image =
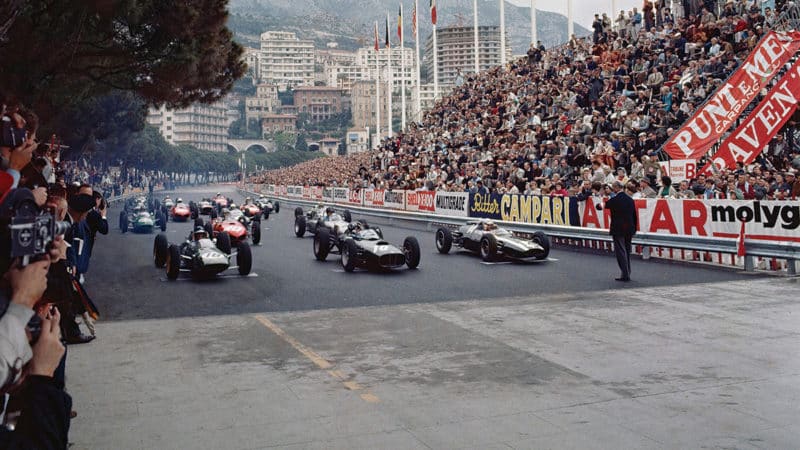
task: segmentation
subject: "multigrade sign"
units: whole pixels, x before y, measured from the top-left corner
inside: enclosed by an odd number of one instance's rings
[[[470,195],[469,208],[469,216],[472,217],[532,224],[570,225],[572,222],[570,217],[575,206],[575,200],[568,197],[527,195],[519,194],[484,194],[474,193]]]
[[[346,188],[333,188],[333,202],[338,203],[348,203],[349,197],[349,190]]]
[[[435,208],[435,213],[438,214],[453,216],[460,216],[464,217],[468,216],[469,194],[465,192],[452,192],[436,191],[434,200]]]
[[[396,209],[405,209],[405,191],[385,191],[384,196],[384,205],[389,208]]]
[[[744,222],[747,238],[778,242],[787,241],[800,242],[800,203],[788,201],[697,200],[693,199],[635,199],[638,221],[638,231],[678,235],[734,238],[739,236],[742,222]],[[595,206],[599,199],[590,198],[579,206],[580,226],[590,228],[598,228],[607,229],[610,223],[610,212],[605,208],[601,211],[597,211]]]

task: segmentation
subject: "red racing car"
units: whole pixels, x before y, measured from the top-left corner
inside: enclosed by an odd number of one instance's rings
[[[170,212],[173,221],[178,222],[184,222],[188,221],[191,215],[191,207],[187,204],[183,203],[181,199],[178,199],[176,203],[172,208]]]
[[[259,245],[261,238],[260,220],[250,220],[245,217],[241,210],[235,209],[228,212],[226,216],[217,218],[210,222],[206,222],[203,226],[209,234],[209,236],[213,237],[222,232],[226,232],[230,237],[231,243],[235,246],[242,242],[246,242],[249,236],[253,245]]]

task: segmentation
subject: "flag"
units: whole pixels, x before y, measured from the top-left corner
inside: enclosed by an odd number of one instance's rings
[[[378,24],[376,20],[375,24],[374,41],[374,48],[377,52],[379,49],[379,41],[378,28]]]
[[[431,22],[434,25],[438,24],[437,23],[436,0],[430,0],[430,4]]]
[[[398,38],[401,42],[403,39],[403,18],[402,3],[399,7],[398,21],[397,32]]]
[[[387,12],[386,21],[386,33],[385,46],[388,50],[390,47],[390,41],[389,28],[390,30],[389,23],[389,16]]]
[[[412,11],[412,18],[411,16],[412,24],[412,33],[414,37],[415,41],[417,38],[417,11],[416,4],[417,2],[415,1]]]
[[[737,256],[742,257],[746,256],[745,241],[745,228],[746,222],[742,221],[741,223],[741,227],[739,236],[737,240]]]

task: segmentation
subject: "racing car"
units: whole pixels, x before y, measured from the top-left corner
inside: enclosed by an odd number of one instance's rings
[[[548,257],[550,249],[550,240],[542,231],[535,232],[530,239],[515,234],[508,230],[498,227],[492,220],[481,220],[477,221],[470,221],[453,231],[445,227],[438,228],[436,234],[436,248],[441,254],[448,254],[453,245],[480,254],[484,261],[491,261],[501,258],[516,260],[543,260]]]
[[[295,219],[294,232],[297,237],[303,237],[307,232],[315,235],[321,222],[325,218],[327,210],[333,208],[318,204],[313,208],[306,212],[299,206],[295,208]],[[337,225],[342,229],[346,228],[348,223],[352,221],[350,210],[345,210],[342,214],[334,213],[330,221],[333,222],[330,226],[334,229]]]
[[[262,210],[260,206],[256,203],[254,203],[250,197],[247,197],[242,205],[240,209],[247,218],[251,219],[255,218],[259,218],[262,214]],[[263,215],[266,220],[269,216],[269,212],[264,212]]]
[[[121,210],[120,217],[120,229],[124,234],[131,230],[135,233],[151,233],[156,226],[160,227],[162,231],[166,231],[166,220],[163,215],[159,211],[154,218],[149,211],[144,210],[128,213]]]
[[[204,198],[197,202],[190,202],[191,218],[196,219],[200,215],[206,215],[213,216],[216,212],[215,207],[210,198]]]
[[[220,193],[218,193],[210,200],[216,210],[218,214],[221,213],[222,209],[227,207],[232,203],[232,200],[226,197]]]
[[[249,236],[252,241],[253,245],[259,245],[261,238],[261,227],[259,218],[252,220],[246,217],[242,211],[231,204],[233,208],[229,210],[225,209],[222,216],[211,220],[200,225],[204,227],[210,236],[215,236],[223,232],[228,234],[234,245],[240,242],[246,242]],[[200,224],[201,219],[196,219],[196,225]]]
[[[326,226],[319,227],[315,236],[313,246],[314,254],[317,260],[324,261],[330,253],[339,253],[341,257],[340,262],[345,271],[352,272],[357,267],[372,270],[382,270],[398,268],[405,265],[410,269],[414,269],[418,267],[421,255],[419,244],[416,238],[412,236],[406,237],[401,248],[384,241],[380,228],[370,228],[363,220],[353,223],[349,223],[342,234],[337,236]]]
[[[228,269],[236,269],[240,275],[245,276],[250,273],[252,266],[252,256],[249,245],[245,242],[240,242],[235,248],[231,244],[230,236],[223,232],[218,234],[215,239],[210,239],[208,234],[202,227],[198,227],[179,245],[169,243],[166,235],[162,233],[156,236],[153,249],[154,263],[157,268],[166,268],[166,275],[169,280],[176,280],[181,273],[188,273],[195,279],[211,278]],[[236,265],[231,267],[231,260],[236,257]],[[237,250],[232,253],[233,248]]]
[[[173,221],[178,222],[184,222],[188,221],[192,214],[191,207],[182,201],[179,197],[170,211],[171,216]]]
[[[174,206],[175,202],[170,196],[166,196],[162,201],[160,205],[161,209],[164,214],[169,214]]]
[[[280,207],[280,203],[276,200],[274,201],[263,195],[261,195],[255,202],[261,209],[263,213],[264,218],[268,219],[269,214],[274,213],[279,213]]]

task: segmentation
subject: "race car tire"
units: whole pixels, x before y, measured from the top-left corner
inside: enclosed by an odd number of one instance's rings
[[[270,213],[269,212],[265,210],[264,212],[263,210],[263,218],[266,220],[270,219],[269,218]]]
[[[353,272],[356,266],[356,260],[355,256],[357,253],[357,245],[353,239],[347,239],[344,244],[341,255],[341,264],[343,268],[346,272]]]
[[[249,274],[252,268],[252,255],[250,247],[246,242],[241,242],[238,247],[237,256],[237,260],[238,272],[241,276],[245,276]]]
[[[251,226],[251,233],[252,241],[254,245],[258,245],[260,243],[261,239],[261,232],[260,221],[253,221],[252,225]]]
[[[217,210],[213,209],[212,208],[210,215],[210,216],[212,220],[217,218],[218,216],[218,214]]]
[[[304,216],[300,215],[301,216],[296,216],[295,221],[294,231],[296,236],[300,238],[304,236],[306,229],[306,221]]]
[[[165,215],[161,214],[160,213],[157,217],[157,221],[159,222],[161,231],[163,232],[166,231],[167,227],[167,220]]]
[[[343,217],[345,221],[349,223],[352,222],[352,216],[350,211],[349,210],[345,210],[343,214]]]
[[[304,215],[303,208],[298,206],[298,207],[295,208],[294,213],[295,217],[299,217]]]
[[[320,261],[325,261],[330,250],[330,230],[325,227],[319,227],[314,237],[313,246],[313,250],[315,258]]]
[[[213,226],[211,222],[209,221],[210,222],[205,222],[203,226],[204,229],[207,233],[210,238],[213,237]]]
[[[536,231],[533,236],[533,241],[535,242],[543,248],[543,252],[534,256],[538,260],[542,260],[546,259],[549,255],[550,249],[550,241],[548,237],[544,233],[540,231]]]
[[[409,269],[416,269],[420,262],[421,257],[421,253],[419,243],[417,239],[413,236],[409,236],[404,239],[403,245],[403,250],[406,256],[406,264]]]
[[[190,202],[189,206],[190,208],[190,215],[191,219],[197,219],[199,215],[199,212],[197,206],[194,202]]]
[[[496,258],[497,252],[497,241],[494,235],[490,234],[485,234],[480,242],[480,254],[484,261],[491,261]]]
[[[278,201],[274,202],[274,206],[273,209],[276,214],[279,213],[280,205]]]
[[[123,234],[128,232],[128,216],[123,213],[121,216],[120,223],[121,221],[120,226]]]
[[[173,280],[177,279],[180,272],[181,262],[181,258],[180,251],[178,246],[172,243],[168,248],[166,263],[166,274],[168,279]]]
[[[197,227],[204,227],[204,221],[202,218],[198,217],[194,218],[194,226],[193,231],[196,230]]]
[[[167,237],[165,234],[161,233],[156,236],[154,242],[154,248],[153,253],[155,266],[158,268],[162,268],[166,265],[167,254],[169,249],[169,245]]]
[[[226,232],[219,232],[216,238],[216,245],[219,250],[226,254],[230,255],[232,248],[230,235]]]
[[[125,211],[121,211],[120,214],[119,222],[119,226],[120,230],[123,230],[125,228],[124,225],[126,221],[126,215]]]
[[[442,227],[437,229],[436,236],[436,247],[440,254],[447,254],[451,250],[453,241],[452,233],[450,229]]]

